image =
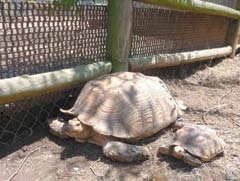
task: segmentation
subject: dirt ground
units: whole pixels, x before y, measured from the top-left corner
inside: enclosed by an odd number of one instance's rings
[[[82,180],[86,181],[105,180],[171,180],[240,180],[240,78],[240,58],[236,57],[233,59],[217,60],[213,62],[209,61],[204,63],[182,66],[178,68],[171,68],[165,69],[160,72],[155,70],[146,73],[160,76],[167,84],[174,95],[183,100],[188,109],[184,115],[185,121],[194,124],[204,124],[215,129],[220,137],[224,139],[227,145],[225,155],[201,166],[197,168],[191,168],[180,161],[169,156],[165,156],[157,157],[156,155],[159,145],[167,143],[173,135],[173,131],[169,128],[161,131],[156,135],[138,144],[145,144],[151,151],[152,155],[150,160],[140,163],[125,164],[112,162],[103,155],[100,147],[94,145],[89,143],[78,143],[70,139],[62,140],[49,134],[47,129],[36,129],[33,136],[14,146],[0,149],[0,180],[30,181],[41,180],[47,181],[62,180]]]

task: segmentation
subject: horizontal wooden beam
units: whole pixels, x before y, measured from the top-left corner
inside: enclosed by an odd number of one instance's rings
[[[188,63],[206,60],[222,57],[226,56],[232,53],[232,49],[230,45],[226,47],[218,48],[202,50],[187,52],[176,53],[170,54],[162,54],[145,57],[137,58],[130,58],[129,61],[130,69],[135,71],[137,70],[141,70],[153,68],[164,67],[174,66]]]
[[[173,9],[189,11],[197,13],[201,13],[215,15],[223,16],[228,17],[235,19],[239,19],[240,17],[240,12],[234,9],[224,6],[208,2],[200,0],[136,0],[136,1],[150,4],[157,5],[164,7],[172,8]]]
[[[0,79],[0,104],[4,104],[19,100],[25,99],[25,98],[29,97],[42,95],[48,93],[65,89],[78,85],[83,82],[85,82],[95,78],[101,75],[106,74],[111,72],[112,68],[111,62],[103,62],[105,61],[86,65],[80,65],[74,68],[64,69],[56,71],[44,73],[33,75],[24,75],[17,77],[5,79]]]

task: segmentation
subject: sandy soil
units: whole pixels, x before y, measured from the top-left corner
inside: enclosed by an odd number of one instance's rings
[[[224,139],[227,144],[225,155],[201,166],[197,168],[191,168],[180,161],[169,156],[156,157],[156,153],[159,145],[167,143],[173,135],[173,131],[170,128],[163,130],[158,134],[139,144],[145,144],[151,151],[152,155],[150,160],[140,163],[124,164],[112,162],[103,155],[100,147],[94,145],[89,143],[78,143],[70,139],[62,140],[49,134],[48,129],[36,128],[33,136],[10,147],[0,149],[0,180],[5,180],[9,179],[17,181],[53,180],[117,180],[208,180],[240,180],[240,79],[240,58],[236,57],[233,59],[228,59],[183,66],[176,68],[169,68],[161,70],[153,70],[147,74],[157,75],[165,81],[174,95],[183,100],[188,108],[184,116],[186,121],[195,124],[205,124],[216,130],[220,137]]]

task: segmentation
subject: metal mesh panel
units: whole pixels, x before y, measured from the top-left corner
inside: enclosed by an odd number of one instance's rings
[[[163,9],[138,8],[134,8],[133,27],[133,36],[131,53],[130,57],[141,57],[164,53],[175,53],[179,52],[196,50],[214,48],[221,47],[226,45],[226,41],[225,39],[231,19],[223,17],[183,12]]]
[[[51,71],[74,66],[80,64],[85,64],[100,61],[105,59],[106,49],[106,8],[102,6],[76,6],[75,8],[67,9],[56,7],[46,4],[30,3],[32,4],[16,3],[0,3],[0,60],[0,79],[17,76],[25,74],[33,74]]]

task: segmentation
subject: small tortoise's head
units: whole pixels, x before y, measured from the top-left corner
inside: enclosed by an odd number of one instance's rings
[[[90,135],[91,129],[87,126],[81,123],[81,122],[78,118],[74,118],[68,121],[68,126],[66,130],[66,134],[71,137],[79,139],[87,139]]]
[[[178,118],[174,124],[173,125],[173,130],[176,131],[179,129],[183,128],[186,124],[184,120],[182,119],[184,118]]]
[[[187,110],[187,108],[184,104],[182,100],[178,100],[176,99],[175,98],[178,109],[178,116],[181,117],[184,113],[183,112]]]

